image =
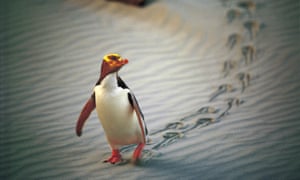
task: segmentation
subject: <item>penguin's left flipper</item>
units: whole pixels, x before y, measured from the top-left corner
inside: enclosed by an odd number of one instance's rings
[[[135,112],[137,116],[139,123],[140,129],[141,127],[144,142],[143,143],[147,142],[146,141],[146,136],[148,133],[148,132],[144,118],[144,116],[135,97],[130,91],[128,94],[128,99],[131,105],[131,106]]]
[[[76,132],[77,136],[81,136],[82,132],[82,129],[86,120],[87,120],[92,111],[94,110],[96,106],[95,101],[95,94],[93,93],[91,97],[88,100],[83,108],[77,121],[76,130]]]
[[[124,89],[129,89],[130,92],[128,94],[128,99],[131,105],[131,106],[136,113],[138,118],[139,124],[142,130],[143,136],[143,138],[146,142],[146,135],[148,135],[148,132],[144,118],[144,116],[138,103],[136,98],[132,92],[131,92],[129,87],[127,85],[121,78],[119,75],[117,78],[117,81],[118,85]]]

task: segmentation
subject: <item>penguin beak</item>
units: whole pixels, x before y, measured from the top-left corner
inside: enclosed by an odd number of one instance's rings
[[[128,63],[129,62],[128,59],[122,59],[120,62],[121,66],[122,66]]]

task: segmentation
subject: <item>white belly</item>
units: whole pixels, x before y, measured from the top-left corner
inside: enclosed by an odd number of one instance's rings
[[[142,142],[142,132],[137,119],[136,114],[131,107],[128,99],[128,95],[129,89],[116,88],[110,91],[100,86],[96,86],[94,90],[95,91],[96,105],[97,114],[105,132],[108,141],[112,148],[117,148],[121,145],[135,144],[141,142]]]

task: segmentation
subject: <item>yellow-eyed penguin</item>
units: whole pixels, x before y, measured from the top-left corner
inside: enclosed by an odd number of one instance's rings
[[[136,162],[140,157],[146,142],[147,129],[142,112],[136,99],[132,92],[118,74],[121,67],[128,63],[128,59],[122,59],[120,55],[116,54],[109,54],[104,56],[102,63],[100,77],[95,86],[94,91],[83,108],[78,119],[76,127],[76,132],[78,136],[81,136],[82,129],[85,122],[92,111],[96,108],[97,113],[106,135],[107,140],[112,150],[111,156],[103,162],[109,162],[113,164],[120,162],[122,159],[119,149],[122,145],[138,144],[133,154],[133,162]]]

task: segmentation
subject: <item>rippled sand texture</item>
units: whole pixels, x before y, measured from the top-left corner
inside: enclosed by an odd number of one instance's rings
[[[0,120],[1,179],[174,179],[296,179],[300,177],[300,121],[299,21],[299,1],[255,1],[223,0],[155,1],[142,9],[113,2],[99,1],[55,1],[29,0],[3,3],[1,14],[1,56],[0,77],[1,89]],[[134,146],[123,147],[122,151],[125,160],[123,164],[117,165],[103,164],[102,160],[111,153],[101,126],[94,112],[84,127],[83,136],[79,138],[75,135],[75,123],[83,105],[91,93],[93,86],[98,78],[101,59],[107,52],[117,52],[129,59],[129,63],[119,73],[135,93],[144,112],[150,133],[149,142],[144,151],[142,160],[138,166],[131,165],[130,159]]]

